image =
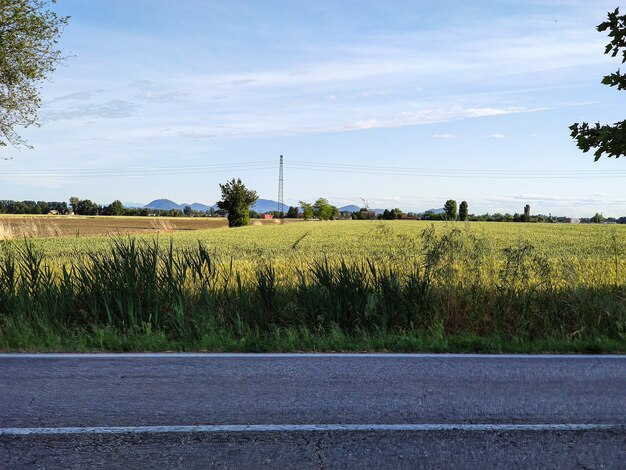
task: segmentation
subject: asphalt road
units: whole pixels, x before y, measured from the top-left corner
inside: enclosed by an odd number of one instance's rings
[[[357,355],[0,355],[0,468],[438,468],[626,468],[626,356]]]

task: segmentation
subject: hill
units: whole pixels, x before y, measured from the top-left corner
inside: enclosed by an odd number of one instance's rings
[[[256,203],[250,208],[260,214],[267,212],[276,211],[278,206],[278,202],[276,201],[265,199],[258,199]],[[284,208],[285,213],[289,209],[289,205],[285,203]]]
[[[139,208],[144,208],[145,206],[145,204],[144,203],[132,202],[123,202],[123,206],[126,208],[134,208],[132,209]]]
[[[186,203],[180,204],[168,199],[157,199],[142,207],[157,210],[166,210],[177,209],[183,211],[185,206],[189,206],[196,211],[206,212],[212,208],[217,210],[217,205],[210,206],[202,203]],[[278,205],[277,201],[265,199],[258,199],[256,203],[250,208],[259,213],[263,213],[277,210]],[[285,213],[289,206],[285,204]]]
[[[429,209],[425,211],[421,212],[423,214],[427,212],[429,212],[435,214],[440,214],[445,212],[446,211],[442,208],[438,208],[440,209]]]
[[[182,211],[184,208],[184,206],[178,204],[168,199],[158,199],[152,201],[143,207],[156,210],[166,210],[177,209]]]
[[[190,204],[188,203],[184,203],[180,205],[184,208],[186,206],[190,206],[192,210],[196,211],[205,212],[209,211],[212,207],[201,203],[194,203]],[[217,206],[213,206],[214,209],[217,209]]]

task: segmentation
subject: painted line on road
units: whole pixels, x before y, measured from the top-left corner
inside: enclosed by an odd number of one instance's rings
[[[284,432],[404,432],[408,431],[427,432],[454,431],[487,432],[519,431],[530,432],[599,431],[617,431],[626,432],[626,424],[578,424],[573,424],[275,424],[253,425],[205,425],[173,426],[131,426],[109,427],[76,427],[0,428],[0,436],[78,435],[121,434],[158,434],[181,433],[261,433]]]
[[[129,358],[247,358],[431,358],[438,359],[450,358],[471,359],[475,358],[504,359],[614,359],[626,360],[626,354],[599,354],[595,355],[585,354],[481,354],[473,353],[467,354],[407,353],[4,353],[0,353],[0,360],[5,359],[106,359]]]

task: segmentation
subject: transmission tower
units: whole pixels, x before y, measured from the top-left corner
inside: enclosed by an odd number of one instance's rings
[[[281,154],[280,158],[279,173],[279,178],[278,197],[277,210],[280,218],[284,217],[284,199],[283,176],[283,157]]]

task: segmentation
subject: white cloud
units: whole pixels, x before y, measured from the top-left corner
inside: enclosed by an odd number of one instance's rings
[[[497,134],[492,134],[488,135],[488,138],[493,139],[504,139],[505,137],[505,135],[504,134],[496,133]]]
[[[458,138],[458,136],[453,134],[434,134],[433,137],[437,139],[441,139],[446,140],[454,139]]]

